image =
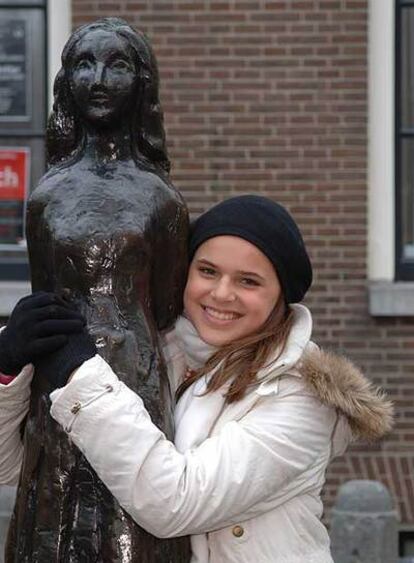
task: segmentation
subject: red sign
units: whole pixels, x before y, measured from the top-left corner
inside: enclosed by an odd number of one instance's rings
[[[5,200],[24,201],[28,190],[30,155],[30,149],[26,148],[12,148],[4,147],[0,149],[0,200]]]
[[[25,201],[29,190],[30,156],[30,149],[18,147],[0,147],[0,245],[10,245],[23,244],[24,240],[24,225]]]

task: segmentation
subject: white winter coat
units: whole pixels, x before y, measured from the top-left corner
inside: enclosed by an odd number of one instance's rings
[[[332,457],[343,452],[351,437],[377,438],[391,427],[391,406],[369,384],[358,370],[347,360],[326,354],[310,343],[311,319],[309,310],[297,304],[294,308],[295,321],[284,353],[259,373],[259,382],[241,401],[226,405],[222,391],[202,395],[206,381],[200,380],[187,390],[177,405],[175,414],[176,432],[174,446],[151,421],[141,399],[120,381],[103,359],[97,356],[84,363],[67,386],[53,392],[51,414],[65,429],[127,512],[145,529],[160,538],[191,534],[193,563],[332,563],[327,532],[320,521],[322,510],[320,495],[327,465]],[[28,405],[31,366],[12,383],[0,388],[0,483],[16,482],[21,459],[21,446],[18,429]],[[180,344],[170,334],[165,349],[172,378],[179,381],[186,365],[197,363],[197,353],[206,353],[195,346],[185,356]]]

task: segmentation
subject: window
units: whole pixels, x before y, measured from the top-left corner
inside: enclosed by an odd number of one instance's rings
[[[3,198],[0,197],[0,293],[0,316],[8,316],[18,299],[30,292],[28,265],[25,245],[22,235],[24,212],[22,197],[26,185],[29,191],[35,187],[45,170],[44,145],[45,125],[47,110],[46,98],[50,112],[53,96],[53,80],[60,67],[60,55],[71,29],[71,0],[0,0],[0,65],[2,65],[0,77],[0,144],[2,159],[0,163],[0,179],[3,184]],[[16,79],[13,84],[6,78],[11,72]],[[18,194],[12,193],[18,186]],[[26,171],[26,178],[21,177]]]
[[[395,127],[396,158],[395,162],[396,184],[396,262],[395,275],[397,280],[414,280],[414,0],[396,0],[396,64]]]
[[[399,178],[401,173],[400,156],[400,146],[403,138],[400,134],[399,113],[401,105],[399,96],[400,86],[396,87],[401,73],[400,68],[396,72],[397,60],[400,56],[398,44],[401,40],[401,11],[414,8],[414,1],[390,0],[370,0],[368,4],[369,8],[369,41],[368,56],[369,62],[368,85],[368,149],[369,153],[368,166],[368,250],[369,310],[372,316],[408,317],[414,315],[414,273],[408,257],[408,238],[406,234],[406,250],[402,253],[402,228]]]
[[[29,274],[24,235],[25,201],[30,190],[45,170],[44,153],[44,143],[46,112],[46,0],[0,0],[0,280],[12,280],[27,279]]]

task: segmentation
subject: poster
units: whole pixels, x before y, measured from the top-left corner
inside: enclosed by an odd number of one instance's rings
[[[0,147],[0,245],[24,245],[24,230],[25,202],[27,197],[29,184],[30,158],[30,149],[18,147]]]
[[[30,120],[29,101],[30,98],[28,90],[30,82],[28,78],[27,51],[27,20],[16,17],[14,18],[4,18],[0,19],[0,121],[23,120]]]

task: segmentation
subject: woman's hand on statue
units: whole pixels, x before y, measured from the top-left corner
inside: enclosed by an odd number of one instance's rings
[[[12,312],[5,328],[0,334],[0,372],[7,375],[17,375],[26,364],[33,363],[45,355],[57,350],[68,342],[68,338],[83,331],[85,326],[85,320],[81,314],[70,307],[64,299],[54,294],[41,291],[34,293],[23,298],[18,302]]]
[[[35,376],[46,378],[49,382],[52,389],[54,389],[65,386],[74,370],[78,368],[83,362],[94,356],[97,352],[96,346],[94,341],[85,328],[80,332],[68,335],[66,343],[57,350],[44,355],[34,362],[35,370]]]

